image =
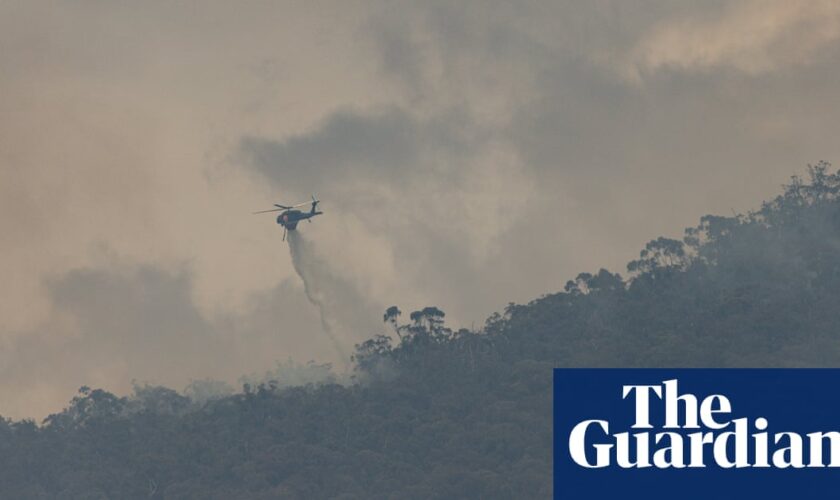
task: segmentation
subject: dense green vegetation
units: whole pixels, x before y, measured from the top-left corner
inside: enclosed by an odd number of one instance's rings
[[[144,387],[127,399],[84,387],[66,409],[37,425],[30,421],[0,421],[0,490],[3,498],[548,498],[551,490],[551,367],[559,366],[840,366],[840,177],[822,163],[810,168],[808,180],[794,179],[778,197],[749,214],[731,217],[707,216],[681,240],[654,239],[628,267],[628,280],[605,270],[581,274],[561,291],[522,305],[509,305],[503,313],[492,316],[481,331],[453,331],[445,326],[443,311],[433,307],[411,313],[404,323],[398,308],[390,308],[383,319],[393,327],[394,337],[377,336],[356,348],[357,382],[349,385],[323,383],[282,389],[272,382],[247,384],[241,393],[211,399],[189,398],[164,388]]]

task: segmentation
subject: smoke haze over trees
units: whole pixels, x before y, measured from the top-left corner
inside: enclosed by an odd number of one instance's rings
[[[492,312],[557,289],[582,270],[622,270],[652,235],[675,238],[701,214],[742,212],[757,206],[809,158],[840,158],[840,115],[830,103],[840,101],[840,2],[797,0],[600,0],[458,1],[364,0],[313,2],[166,2],[96,2],[5,0],[0,3],[0,291],[0,412],[13,418],[44,417],[61,409],[82,384],[129,394],[132,379],[177,388],[209,377],[236,386],[239,375],[272,370],[277,359],[339,363],[316,308],[310,306],[275,223],[249,212],[318,195],[327,213],[301,230],[336,277],[352,285],[370,305],[371,326],[349,332],[345,351],[383,329],[378,317],[392,303],[409,312],[433,304],[445,310],[448,324],[480,327]]]
[[[138,386],[129,398],[84,386],[66,408],[38,425],[28,420],[0,420],[0,491],[9,498],[547,498],[551,487],[551,367],[645,367],[668,366],[744,367],[840,366],[840,196],[840,176],[822,163],[812,166],[806,179],[793,178],[780,195],[750,213],[731,216],[705,216],[680,239],[655,238],[628,265],[625,277],[604,269],[579,275],[561,290],[492,315],[478,332],[449,327],[443,309],[431,306],[407,314],[392,306],[381,317],[394,334],[374,336],[358,345],[354,356],[357,383],[338,385],[321,366],[308,366],[306,385],[285,388],[271,377],[283,378],[293,366],[278,365],[275,372],[247,379],[241,393],[206,382],[194,385],[190,398],[164,387]]]

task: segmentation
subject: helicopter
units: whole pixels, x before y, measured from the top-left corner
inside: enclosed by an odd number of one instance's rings
[[[311,223],[311,218],[315,216],[323,214],[323,212],[317,210],[318,200],[312,195],[312,202],[305,202],[289,206],[278,204],[273,205],[278,208],[263,211],[253,212],[253,214],[259,214],[273,212],[281,212],[277,217],[276,222],[284,227],[283,241],[285,241],[287,231],[295,230],[300,221],[307,220]],[[311,204],[311,209],[307,212],[299,210],[296,208]]]

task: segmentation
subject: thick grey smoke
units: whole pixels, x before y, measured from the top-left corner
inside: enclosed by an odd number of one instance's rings
[[[303,237],[298,230],[288,231],[287,239],[294,268],[304,284],[305,293],[310,303],[316,307],[319,313],[324,334],[328,336],[344,365],[345,369],[349,367],[349,357],[346,344],[356,339],[369,336],[374,330],[372,309],[367,302],[352,285],[331,271],[328,263],[317,255],[312,244]]]
[[[170,2],[38,2],[0,0],[0,108],[14,112],[0,113],[0,355],[0,414],[22,417],[56,410],[83,384],[127,393],[131,378],[181,387],[192,378],[212,377],[233,383],[240,374],[266,371],[279,359],[334,361],[333,349],[284,254],[278,263],[277,232],[266,230],[266,219],[244,216],[243,208],[267,198],[319,193],[341,214],[302,228],[331,269],[360,292],[341,302],[357,307],[331,316],[343,330],[332,330],[347,348],[380,331],[382,306],[440,305],[453,323],[479,323],[510,301],[522,302],[558,289],[581,271],[605,267],[618,272],[653,236],[678,236],[702,214],[740,212],[757,206],[809,160],[840,158],[839,116],[830,104],[840,98],[840,3],[783,0],[691,2],[685,0],[477,2],[341,2],[293,8],[275,1],[241,6],[210,0],[198,10]],[[102,245],[123,261],[106,265],[96,249]]]
[[[191,269],[185,266],[168,269],[150,264],[138,265],[115,260],[53,276],[43,284],[48,291],[51,313],[37,328],[19,333],[15,341],[0,342],[0,416],[17,418],[41,418],[62,408],[83,384],[121,394],[130,393],[133,379],[140,384],[164,385],[177,390],[189,385],[187,393],[201,400],[219,393],[226,383],[233,389],[243,374],[271,372],[270,380],[296,379],[290,372],[297,368],[310,372],[315,369],[299,360],[315,359],[322,363],[336,360],[331,343],[320,333],[317,311],[308,304],[296,277],[281,281],[275,287],[253,295],[241,308],[241,313],[205,315],[194,300],[195,278]],[[295,359],[295,366],[284,366],[283,373],[278,373],[278,360]],[[315,382],[314,373],[309,373],[306,380]]]

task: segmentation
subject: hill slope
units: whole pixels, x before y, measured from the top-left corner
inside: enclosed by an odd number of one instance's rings
[[[782,194],[753,213],[734,217],[707,216],[680,241],[661,238],[652,241],[628,267],[630,280],[604,270],[581,274],[562,291],[492,316],[481,332],[450,331],[443,322],[443,312],[433,307],[414,312],[404,325],[395,307],[384,318],[393,323],[399,338],[376,337],[358,347],[355,358],[360,382],[349,386],[325,384],[283,389],[262,385],[200,405],[168,389],[156,388],[126,399],[86,387],[64,412],[51,416],[43,423],[0,421],[0,490],[6,498],[547,498],[551,487],[551,367],[560,366],[840,366],[840,248],[840,176],[821,164],[811,168],[807,182],[795,178]]]

